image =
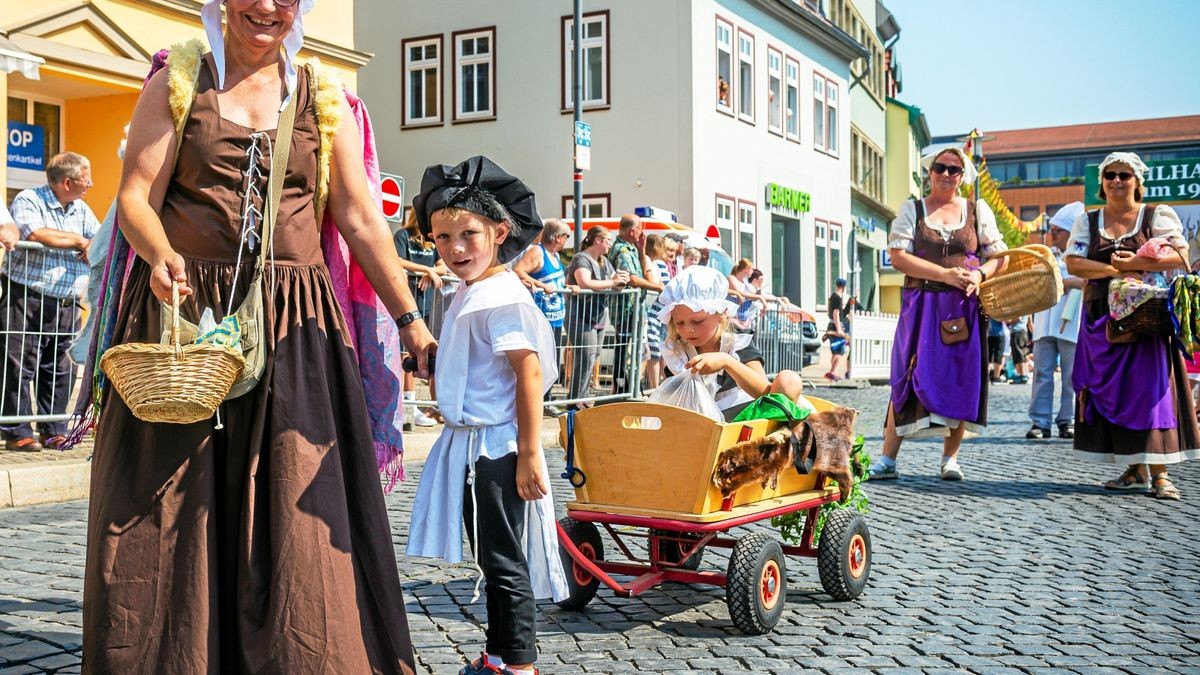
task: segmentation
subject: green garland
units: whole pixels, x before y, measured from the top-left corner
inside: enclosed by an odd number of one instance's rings
[[[835,509],[851,508],[865,515],[869,510],[869,500],[866,494],[861,488],[861,484],[866,480],[871,460],[870,454],[865,450],[865,440],[860,434],[855,440],[850,461],[854,485],[850,492],[850,497],[845,503],[831,502],[823,505],[819,511],[813,534],[813,545],[817,545],[827,517]],[[778,529],[782,538],[792,544],[800,544],[807,511],[806,509],[770,519],[772,525]]]

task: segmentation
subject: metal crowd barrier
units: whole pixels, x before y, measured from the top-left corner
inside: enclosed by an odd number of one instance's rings
[[[820,333],[812,316],[797,309],[775,305],[758,312],[750,323],[755,335],[753,344],[764,356],[764,367],[769,377],[783,370],[792,370],[798,373],[815,357],[820,344]]]
[[[58,249],[31,242],[18,242],[16,251],[5,254],[5,260],[0,269],[0,337],[4,344],[4,359],[0,367],[0,428],[5,438],[34,436],[30,424],[37,424],[39,434],[51,436],[63,432],[78,395],[79,367],[70,360],[68,353],[80,329],[83,310],[77,299],[85,290],[86,278],[72,286],[71,297],[61,298],[48,295],[12,279],[32,280],[31,269],[55,269],[53,261],[46,261],[47,256],[78,255],[73,249]]]

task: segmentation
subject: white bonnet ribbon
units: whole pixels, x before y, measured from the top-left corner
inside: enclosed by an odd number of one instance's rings
[[[298,10],[291,28],[282,42],[285,56],[285,82],[287,93],[280,106],[280,112],[287,106],[297,86],[298,76],[295,60],[304,40],[303,16],[315,6],[315,0],[300,0]],[[201,11],[201,16],[216,68],[217,84],[218,89],[224,89],[225,69],[225,58],[224,39],[221,22],[221,7],[224,0],[207,0]]]

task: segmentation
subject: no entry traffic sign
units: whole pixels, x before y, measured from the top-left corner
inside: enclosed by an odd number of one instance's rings
[[[381,173],[381,182],[382,204],[383,213],[389,221],[398,222],[402,221],[404,202],[404,181],[403,177],[391,174]]]

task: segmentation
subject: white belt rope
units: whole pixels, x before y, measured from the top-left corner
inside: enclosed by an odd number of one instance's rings
[[[471,529],[472,536],[470,538],[472,545],[473,567],[477,573],[477,577],[473,590],[471,602],[477,601],[481,593],[480,588],[484,578],[484,574],[479,562],[480,540],[478,529],[478,501],[475,496],[475,480],[476,446],[478,442],[479,426],[471,426],[459,425],[446,421],[445,426],[454,431],[468,431],[468,442],[467,449],[469,461],[466,482],[469,488],[472,518]]]

